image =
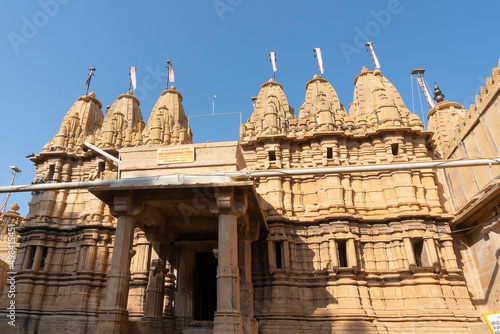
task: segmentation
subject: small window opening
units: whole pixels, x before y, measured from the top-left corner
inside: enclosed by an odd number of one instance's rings
[[[345,240],[337,240],[337,244],[339,261],[339,266],[342,267],[346,267],[348,266],[347,261],[347,241]]]
[[[50,164],[47,173],[44,175],[43,180],[46,181],[52,181],[54,176],[55,170],[55,166],[54,164]]]
[[[40,271],[44,270],[46,258],[47,256],[48,249],[47,247],[43,247],[43,251],[42,255],[39,269]]]
[[[28,251],[27,249],[28,254],[28,258],[27,259],[28,263],[26,267],[24,268],[32,269],[34,260],[36,247],[34,246],[28,246]]]
[[[276,161],[276,155],[275,151],[269,151],[269,161]]]
[[[391,144],[391,148],[392,154],[393,156],[397,156],[399,153],[399,144],[395,143],[397,144]]]
[[[277,269],[281,269],[283,268],[282,253],[282,242],[275,242],[275,251],[276,263],[276,267]]]
[[[332,159],[333,157],[333,149],[330,147],[328,147],[327,150],[327,159]]]
[[[412,240],[413,245],[413,249],[416,263],[417,266],[424,266],[424,239],[422,238],[417,238],[419,239]]]
[[[105,171],[105,163],[104,161],[100,161],[98,164],[98,170],[100,173]]]

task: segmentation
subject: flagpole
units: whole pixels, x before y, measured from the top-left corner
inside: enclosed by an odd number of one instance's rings
[[[168,87],[169,85],[169,79],[171,78],[169,78],[171,62],[170,60],[167,60],[167,83],[166,88],[168,91],[169,87]]]
[[[90,86],[91,79],[93,75],[93,72],[97,70],[94,68],[89,68],[90,72],[88,77],[85,83],[86,94],[88,97],[88,93]]]
[[[168,71],[169,66],[167,64],[167,79],[166,88],[168,91],[169,87],[168,87],[169,85],[169,69]]]

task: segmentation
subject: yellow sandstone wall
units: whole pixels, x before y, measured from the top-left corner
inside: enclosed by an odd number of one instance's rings
[[[497,189],[500,184],[500,165],[465,167],[442,170],[438,172],[439,180],[445,190],[446,209],[455,216],[451,223],[452,229],[456,231],[454,241],[458,259],[463,269],[473,302],[481,313],[498,311],[498,301],[500,297],[500,288],[499,263],[500,247],[498,206],[500,202]],[[469,109],[457,117],[457,113],[452,111],[448,114],[431,111],[434,125],[429,120],[429,126],[436,134],[434,137],[444,159],[488,158],[500,156],[500,68],[496,67],[476,97],[476,101]],[[455,124],[447,134],[454,133],[444,141],[436,133],[444,133],[441,128]],[[439,130],[439,117],[448,117],[449,123],[443,122]],[[434,108],[440,110],[440,105],[449,102],[442,102]]]

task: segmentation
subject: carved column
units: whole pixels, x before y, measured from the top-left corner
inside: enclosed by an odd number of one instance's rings
[[[348,239],[347,240],[346,246],[347,250],[347,257],[348,267],[352,268],[355,271],[359,270],[358,269],[357,253],[355,240],[352,238]]]
[[[436,248],[435,243],[435,241],[432,236],[430,237],[424,238],[425,242],[425,246],[426,246],[430,256],[431,264],[434,268],[435,271],[439,271],[441,266],[440,267],[440,262],[438,257]]]
[[[217,311],[215,312],[214,329],[214,334],[242,333],[242,319],[240,311],[240,281],[238,263],[238,235],[237,220],[238,216],[245,212],[247,203],[245,196],[237,201],[233,188],[226,188],[221,190],[217,193],[218,225],[218,257],[217,280]]]
[[[44,271],[49,272],[50,270],[51,272],[50,267],[52,264],[52,260],[55,252],[55,248],[53,247],[49,247],[47,253],[47,258],[46,256]]]
[[[34,258],[32,268],[34,271],[38,271],[40,267],[43,251],[43,246],[36,246],[36,249]]]
[[[128,319],[127,304],[129,288],[130,276],[131,248],[132,249],[135,224],[135,219],[132,215],[131,200],[129,196],[114,197],[114,210],[118,218],[113,249],[113,253],[106,286],[106,292],[103,306],[99,311],[98,325],[94,333],[103,334],[108,334],[113,333],[120,334],[124,334],[128,333]]]
[[[268,252],[269,272],[271,274],[273,274],[276,268],[275,245],[274,241],[268,240],[267,243]]]
[[[32,246],[26,246],[25,249],[24,260],[22,264],[22,270],[24,270],[31,269],[32,265],[31,260],[32,255],[33,257],[34,247]]]
[[[149,281],[146,290],[146,296],[144,316],[144,320],[150,323],[149,333],[161,333],[162,329],[163,309],[165,282],[166,244],[155,240],[152,245],[151,262],[149,277]]]
[[[251,262],[252,258],[251,251],[251,241],[246,239],[239,241],[239,264],[241,271],[240,291],[241,295],[240,305],[242,317],[242,321],[243,333],[248,334],[256,332],[257,326],[254,316],[253,307],[253,297],[254,295],[252,279],[252,269]]]
[[[403,240],[405,248],[406,256],[410,270],[413,272],[415,271],[417,266],[413,249],[413,246],[410,238],[408,237],[404,237]]]
[[[336,243],[334,239],[329,239],[329,247],[332,269],[334,272],[338,272],[340,264],[339,266],[339,263],[338,252]]]

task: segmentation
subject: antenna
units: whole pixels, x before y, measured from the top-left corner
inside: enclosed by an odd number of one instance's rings
[[[213,115],[215,115],[215,100],[216,96],[214,93],[213,98]]]
[[[412,78],[416,79],[420,85],[424,94],[429,110],[433,108],[435,105],[434,101],[432,99],[428,89],[424,78],[425,68],[420,68],[418,69],[413,69],[411,73]]]
[[[315,52],[315,56],[317,59],[318,63],[318,67],[320,75],[320,78],[324,72],[322,57],[321,50],[320,48],[315,48],[314,47],[313,52]]]
[[[380,69],[380,64],[376,55],[375,50],[374,52],[373,42],[368,42],[364,45],[369,48],[368,49],[367,51],[369,51],[371,55],[372,59],[375,69]]]
[[[242,113],[240,112],[221,113],[215,113],[215,100],[216,96],[214,93],[213,98],[212,104],[213,108],[213,113],[211,114],[201,115],[197,115],[188,117],[188,129],[190,125],[190,120],[193,118],[207,117],[214,116],[231,115],[235,114],[239,114],[239,123],[241,126],[242,122]]]

